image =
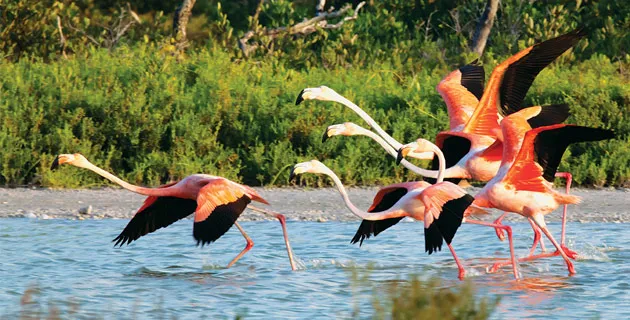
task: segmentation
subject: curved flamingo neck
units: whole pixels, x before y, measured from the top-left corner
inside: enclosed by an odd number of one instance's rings
[[[385,149],[392,157],[396,158],[398,152],[381,137],[373,132],[369,130],[361,128],[363,130],[359,130],[357,134],[362,135],[369,137],[375,141]],[[408,161],[404,159],[401,162],[402,165],[413,172],[424,177],[435,178],[437,177],[439,172],[433,170],[429,170],[418,167]]]
[[[77,166],[90,170],[103,177],[119,185],[125,189],[142,195],[149,196],[169,196],[174,193],[168,188],[149,188],[137,186],[129,183],[106,171],[100,168],[88,161]]]
[[[376,123],[374,119],[370,116],[358,106],[346,98],[335,92],[336,94],[332,96],[332,100],[342,104],[354,111],[356,113],[365,121],[388,143],[395,149],[397,150],[401,148],[402,144],[394,139],[393,137],[386,132]]]
[[[437,156],[439,165],[438,168],[438,173],[436,183],[438,183],[443,182],[445,174],[446,168],[445,169],[446,164],[444,155],[440,148],[433,144],[431,144],[432,150]]]
[[[369,212],[363,211],[356,207],[350,200],[346,190],[342,183],[338,177],[333,171],[328,168],[325,169],[327,170],[320,172],[328,176],[332,179],[340,193],[343,200],[345,204],[352,213],[361,218],[365,220],[376,221],[394,217],[392,215],[392,211],[388,210],[380,212]]]

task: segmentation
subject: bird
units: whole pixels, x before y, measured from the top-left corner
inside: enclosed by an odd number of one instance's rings
[[[346,206],[357,216],[364,220],[352,241],[354,243],[361,242],[372,234],[376,235],[399,221],[404,217],[410,217],[416,220],[424,221],[425,251],[430,254],[441,249],[444,240],[452,254],[459,270],[458,277],[463,280],[465,274],[465,270],[451,245],[454,235],[466,216],[473,214],[486,214],[487,212],[478,208],[469,206],[475,199],[467,193],[460,187],[452,183],[443,181],[444,162],[443,161],[437,183],[432,185],[422,181],[399,183],[382,188],[375,197],[372,206],[365,212],[359,209],[351,202],[343,185],[335,173],[318,160],[299,163],[294,166],[290,175],[290,179],[299,174],[306,173],[324,174],[330,177],[337,187]],[[425,151],[437,152],[439,158],[444,160],[439,148],[427,140],[424,140]],[[510,240],[511,254],[514,259],[511,227],[500,225],[507,231]],[[492,224],[474,220],[466,221],[470,223],[496,227]],[[374,224],[370,225],[371,220]]]
[[[210,244],[218,239],[235,224],[246,240],[246,247],[228,264],[227,268],[231,267],[247,252],[252,248],[254,243],[241,226],[236,221],[246,208],[274,217],[279,220],[282,227],[287,252],[292,270],[296,269],[286,227],[286,220],[284,215],[249,205],[251,201],[270,204],[252,188],[232,181],[222,177],[203,174],[193,174],[177,182],[170,183],[154,188],[143,187],[130,184],[93,164],[80,153],[73,154],[60,154],[53,161],[51,168],[53,171],[61,165],[66,164],[90,170],[130,191],[143,195],[148,196],[140,208],[121,233],[113,240],[115,246],[121,246],[132,242],[147,234],[169,225],[194,213],[193,236],[198,245]]]
[[[552,182],[562,157],[566,149],[570,144],[580,142],[606,140],[614,137],[614,132],[606,129],[593,128],[567,124],[559,124],[528,129],[527,120],[535,116],[540,110],[536,108],[526,108],[501,120],[501,126],[504,143],[503,150],[503,157],[499,171],[496,176],[487,183],[475,197],[474,204],[480,207],[489,208],[494,208],[508,212],[513,212],[533,220],[551,242],[565,261],[570,275],[575,273],[575,269],[564,247],[557,242],[546,227],[544,216],[555,210],[560,205],[580,203],[580,198],[576,196],[558,192],[552,188]],[[530,260],[535,257],[528,257],[519,261]]]
[[[539,117],[541,113],[554,114],[559,114],[563,118],[567,118],[569,107],[566,104],[552,105],[544,107],[539,106],[526,108],[511,114],[502,120],[508,122],[514,122],[516,118],[521,120],[519,130],[524,134],[528,130],[532,128],[528,121],[533,118]],[[402,161],[408,152],[420,152],[424,150],[421,146],[424,139],[418,139],[418,142],[414,142],[404,145],[399,149],[396,162]],[[530,218],[528,220],[534,232],[534,240],[529,255],[533,256],[539,242],[543,252],[546,252],[541,237],[541,232],[536,224]],[[503,158],[504,147],[503,134],[498,131],[497,136],[498,138],[493,145],[480,153],[482,159],[484,152],[493,153],[499,148],[499,153]],[[494,230],[502,241],[504,238],[503,229],[497,228]],[[493,222],[496,224],[501,224],[501,220],[508,214],[506,212]]]

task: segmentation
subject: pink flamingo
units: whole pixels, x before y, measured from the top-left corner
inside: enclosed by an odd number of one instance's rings
[[[578,142],[595,141],[614,138],[614,133],[609,130],[562,124],[547,126],[531,129],[527,121],[541,112],[540,107],[533,107],[522,110],[503,119],[501,125],[504,144],[501,167],[497,175],[487,183],[481,191],[476,195],[474,204],[482,207],[495,208],[508,212],[514,212],[534,221],[537,225],[557,249],[553,255],[560,254],[566,262],[569,274],[574,274],[575,270],[567,253],[572,253],[555,240],[547,228],[543,216],[553,211],[560,205],[574,204],[580,201],[579,197],[560,193],[554,190],[551,185],[562,156],[569,144]],[[523,257],[520,261],[526,261],[549,255]],[[503,264],[495,264],[491,270],[495,270]]]
[[[366,212],[359,209],[351,202],[343,185],[334,172],[317,160],[296,164],[291,173],[291,178],[297,174],[308,173],[325,174],[332,179],[339,191],[346,206],[357,216],[363,219],[360,227],[351,243],[361,242],[372,235],[376,235],[406,217],[410,217],[416,220],[424,221],[425,227],[425,250],[430,254],[435,251],[441,250],[442,239],[446,242],[457,264],[460,280],[465,276],[465,270],[454,251],[451,242],[457,230],[467,215],[487,213],[469,204],[474,200],[463,189],[452,183],[443,181],[444,169],[443,155],[437,146],[424,139],[421,144],[425,151],[435,152],[442,161],[438,178],[438,183],[431,185],[425,182],[409,182],[390,185],[380,190],[377,194],[370,209]],[[502,228],[509,234],[511,255],[514,259],[511,227],[472,220],[465,220],[470,223]],[[514,267],[516,280],[518,275]]]
[[[236,221],[246,207],[264,214],[273,216],[281,222],[287,252],[292,270],[296,270],[295,264],[286,228],[286,220],[283,215],[248,205],[252,200],[268,204],[255,190],[247,186],[239,184],[221,177],[202,174],[191,175],[178,182],[171,183],[155,188],[147,188],[133,185],[126,182],[89,162],[82,154],[58,154],[53,163],[51,169],[56,169],[59,165],[66,164],[90,170],[130,191],[143,195],[148,196],[143,205],[134,216],[118,237],[113,240],[116,245],[128,244],[142,236],[169,225],[194,213],[193,237],[197,240],[197,245],[209,244],[217,240],[235,224],[246,240],[246,247],[228,264],[228,268],[235,264],[241,257],[253,247],[254,243],[241,226]]]

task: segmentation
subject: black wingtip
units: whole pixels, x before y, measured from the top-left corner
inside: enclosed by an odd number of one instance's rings
[[[328,128],[324,133],[322,137],[322,138],[321,142],[324,143],[328,140],[329,136],[328,135]]]
[[[51,170],[56,170],[59,166],[59,156],[57,156],[52,163],[51,168]]]
[[[403,148],[400,148],[398,151],[396,159],[396,165],[399,165],[403,159],[404,157],[403,158],[402,152]]]
[[[295,168],[292,168],[290,172],[289,181],[290,182],[294,180],[296,176],[295,172]]]
[[[464,211],[465,211],[475,199],[470,195],[466,194],[460,198],[449,200],[443,205],[442,210],[438,219],[434,220],[430,226],[424,230],[425,238],[425,251],[430,254],[436,251],[440,251],[442,246],[443,242],[450,244],[454,237],[463,220]]]
[[[305,89],[303,89],[299,94],[297,97],[295,104],[296,106],[300,104],[303,100],[304,102],[303,96]]]

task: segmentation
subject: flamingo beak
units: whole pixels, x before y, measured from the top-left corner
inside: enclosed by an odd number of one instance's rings
[[[398,151],[398,153],[396,159],[396,164],[399,165],[400,163],[407,155],[411,150],[410,150],[411,148],[407,146],[402,146]]]
[[[301,102],[305,100],[303,96],[304,94],[306,89],[303,89],[299,94],[297,97],[295,104],[296,106],[300,104]]]
[[[59,165],[63,163],[64,162],[60,162],[60,159],[59,154],[54,160],[52,163],[51,168],[51,170],[56,170],[59,166]]]
[[[327,128],[322,138],[322,143],[323,143],[329,139],[330,137],[334,136],[336,132],[335,129],[333,129]]]
[[[299,174],[307,172],[307,168],[305,166],[306,163],[299,163],[294,166],[290,172],[289,181],[291,181]]]

